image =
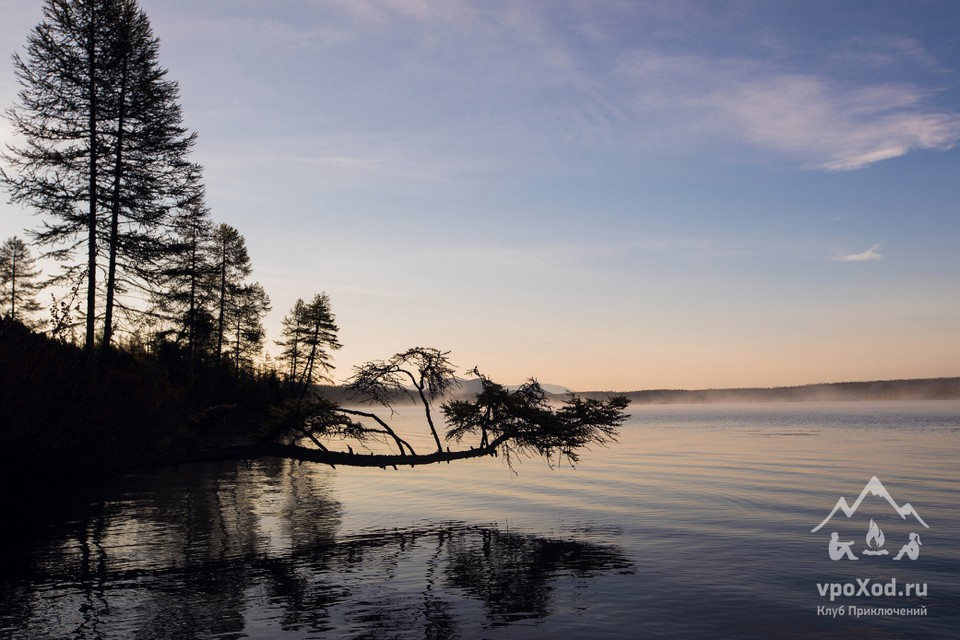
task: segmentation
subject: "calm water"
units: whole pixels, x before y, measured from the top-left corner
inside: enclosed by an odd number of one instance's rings
[[[277,461],[161,469],[35,499],[3,519],[6,542],[0,561],[0,638],[824,638],[957,638],[960,613],[960,402],[634,407],[619,444],[585,453],[579,467],[550,469],[541,459],[523,460],[513,473],[498,458],[400,470],[335,469]],[[930,528],[899,518],[881,497],[867,497],[854,517],[839,516],[818,533],[810,533],[843,495],[851,505],[873,475],[880,479],[898,505],[910,502]],[[834,561],[827,556],[831,531],[863,550],[870,518],[880,524],[891,555]],[[924,585],[926,596],[820,596],[818,585],[858,583],[889,586]],[[923,543],[917,559],[891,560],[913,531]],[[882,610],[857,617],[847,611],[851,605]],[[926,616],[899,615],[886,609],[919,610],[924,605]],[[847,615],[834,617],[817,607],[842,607]]]

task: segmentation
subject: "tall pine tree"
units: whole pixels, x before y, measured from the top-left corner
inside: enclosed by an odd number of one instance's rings
[[[103,343],[109,345],[114,329],[114,312],[117,294],[123,286],[149,290],[156,285],[162,257],[169,248],[165,245],[164,226],[173,211],[196,198],[200,176],[199,168],[187,160],[196,138],[183,127],[178,85],[166,78],[167,71],[159,66],[159,42],[153,34],[146,14],[131,0],[118,0],[116,30],[111,39],[113,67],[112,93],[108,112],[111,118],[108,134],[112,163],[110,179],[109,230],[106,241],[108,257]]]
[[[275,343],[282,347],[280,358],[288,367],[286,372],[287,384],[291,386],[298,395],[304,394],[311,384],[321,381],[329,381],[328,373],[333,369],[331,352],[341,347],[337,337],[339,329],[335,322],[335,317],[331,309],[329,297],[325,292],[314,296],[310,303],[305,303],[302,299],[298,299],[289,313],[283,320],[281,339]]]
[[[6,317],[23,322],[28,322],[31,316],[41,308],[34,298],[39,288],[37,277],[40,272],[36,265],[36,261],[23,241],[15,236],[5,241],[0,246],[0,317]]]
[[[213,225],[210,219],[209,210],[204,203],[202,192],[197,192],[192,200],[179,210],[173,221],[171,237],[165,257],[161,283],[155,292],[153,315],[166,326],[159,337],[165,340],[171,340],[184,348],[188,371],[192,372],[196,364],[212,353],[215,322],[214,305],[216,292],[215,277]]]
[[[13,57],[20,88],[17,105],[5,112],[15,131],[26,141],[3,156],[11,171],[0,170],[0,179],[9,189],[13,201],[27,205],[43,214],[43,224],[34,234],[50,255],[64,262],[63,280],[72,284],[86,280],[86,328],[84,344],[89,353],[95,345],[97,312],[103,309],[103,343],[109,346],[114,330],[118,293],[142,291],[155,284],[157,259],[163,247],[163,226],[172,211],[194,192],[200,171],[187,160],[195,138],[183,127],[178,87],[158,64],[159,43],[151,30],[148,18],[134,0],[45,0],[43,20],[29,33],[25,55]],[[106,272],[106,282],[99,286],[99,272]]]
[[[219,361],[223,354],[225,342],[229,342],[228,333],[231,329],[230,318],[233,309],[239,307],[246,279],[253,272],[244,237],[232,225],[220,224],[215,227],[212,237],[212,259],[216,321],[215,326],[216,357]]]
[[[255,359],[262,351],[265,334],[261,320],[271,308],[269,298],[262,286],[256,282],[251,284],[244,284],[237,288],[228,308],[226,322],[230,332],[225,353],[237,371],[252,369]]]
[[[307,326],[306,305],[302,298],[298,298],[288,314],[282,320],[281,339],[274,342],[282,348],[278,359],[286,365],[286,369],[283,374],[288,385],[293,386],[298,378],[303,359],[304,335]]]

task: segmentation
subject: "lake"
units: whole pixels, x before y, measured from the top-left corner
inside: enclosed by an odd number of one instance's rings
[[[960,401],[819,404],[632,406],[618,444],[585,452],[577,469],[525,458],[511,470],[499,457],[396,470],[336,468],[283,461],[188,465],[63,487],[54,494],[27,496],[23,487],[4,487],[13,504],[4,521],[6,545],[0,564],[0,638],[654,638],[956,638],[960,622]],[[814,534],[842,497],[850,507],[875,475],[888,497],[868,491],[850,518],[841,510]],[[832,532],[857,558],[830,559]],[[393,421],[412,429],[416,416],[406,410]]]

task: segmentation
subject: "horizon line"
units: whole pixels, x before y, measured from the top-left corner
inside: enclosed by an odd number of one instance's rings
[[[916,383],[955,382],[960,384],[960,375],[956,376],[948,376],[917,378],[902,378],[859,380],[808,383],[793,385],[785,385],[765,387],[756,386],[738,387],[714,387],[695,389],[678,388],[672,389],[668,388],[636,389],[624,391],[620,390],[588,390],[582,391],[574,390],[566,385],[551,383],[539,383],[545,387],[560,387],[577,394],[640,394],[663,393],[689,394],[704,393],[739,392],[771,392],[809,389],[817,387],[840,387],[848,385],[891,384]],[[332,384],[317,385],[318,387],[338,389],[345,388],[347,384]],[[477,380],[477,378],[458,378],[465,381]],[[565,395],[565,393],[548,393],[548,395]],[[508,388],[519,386],[515,384],[506,384]]]

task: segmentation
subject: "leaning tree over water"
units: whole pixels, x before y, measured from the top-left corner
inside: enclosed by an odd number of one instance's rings
[[[337,465],[391,467],[420,465],[503,454],[509,465],[518,456],[541,456],[551,463],[565,461],[576,464],[582,451],[592,445],[603,445],[615,441],[619,428],[629,416],[624,412],[630,401],[624,395],[612,395],[605,399],[584,398],[571,393],[558,402],[546,393],[536,379],[512,389],[494,382],[474,368],[471,372],[480,385],[474,397],[456,397],[453,393],[461,384],[449,359],[449,352],[417,346],[383,361],[372,361],[356,368],[346,387],[357,406],[341,404],[319,394],[291,398],[275,412],[274,419],[260,442],[196,453],[191,459],[250,458],[272,456]],[[422,410],[428,433],[436,448],[427,453],[418,453],[412,443],[415,434],[404,433],[391,423],[395,405],[407,399]],[[357,452],[350,443],[364,448],[376,442],[381,451]],[[379,405],[390,413],[386,416],[367,409],[364,404]],[[432,409],[435,401],[439,403],[439,420]],[[441,439],[439,423],[446,427]]]

